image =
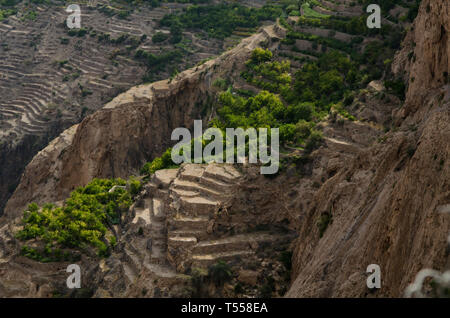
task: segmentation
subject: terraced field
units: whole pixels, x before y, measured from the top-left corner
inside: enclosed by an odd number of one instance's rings
[[[267,125],[280,127],[280,137],[285,149],[282,150],[282,167],[298,166],[297,158],[307,158],[312,144],[299,133],[308,124],[312,132],[317,129],[317,136],[322,136],[322,141],[330,151],[339,153],[346,158],[352,157],[392,127],[390,112],[401,105],[404,99],[405,87],[403,80],[391,71],[392,60],[402,41],[405,28],[409,27],[409,19],[392,19],[392,9],[382,11],[382,29],[368,29],[366,22],[367,16],[364,5],[348,1],[305,1],[299,4],[302,9],[306,3],[310,11],[299,10],[298,16],[294,5],[288,17],[280,17],[276,25],[262,29],[273,41],[261,44],[264,50],[254,51],[255,55],[246,63],[246,70],[241,73],[241,78],[231,80],[234,96],[225,92],[220,104],[224,110],[218,112],[220,119],[215,124],[221,128],[234,126],[254,127]],[[413,16],[415,1],[404,2],[397,1],[395,9],[406,17]],[[242,113],[242,107],[253,108],[263,107],[266,112],[260,111]],[[250,95],[263,102],[254,106]],[[278,107],[281,103],[288,109],[284,114]]]
[[[224,41],[205,36],[201,30],[184,30],[182,42],[175,44],[168,40],[156,43],[152,39],[156,33],[170,34],[170,28],[160,26],[159,22],[166,14],[180,12],[188,3],[163,3],[158,7],[132,7],[101,0],[81,4],[81,29],[68,30],[66,20],[69,14],[65,10],[67,6],[56,1],[50,1],[45,4],[31,4],[19,3],[16,7],[17,13],[0,19],[0,160],[2,184],[0,188],[0,211],[13,191],[25,164],[44,146],[64,129],[74,124],[106,103],[118,94],[144,81],[151,81],[167,78],[176,73],[219,54],[225,47],[233,45],[256,30],[239,29],[228,39]],[[157,68],[146,65],[144,60],[135,57],[137,50],[158,56],[170,52],[178,52],[176,56]],[[260,6],[266,1],[253,1],[256,5]]]
[[[169,11],[182,7],[179,3],[165,8],[146,9],[130,14],[126,20],[115,16],[109,17],[103,14],[93,7],[82,7],[82,28],[89,30],[85,36],[69,36],[64,24],[67,14],[62,6],[36,6],[37,18],[33,21],[23,20],[16,16],[9,17],[7,21],[0,24],[2,48],[0,70],[1,74],[0,93],[4,97],[0,103],[2,126],[1,139],[27,134],[44,135],[49,122],[65,120],[75,122],[87,112],[95,110],[118,93],[142,81],[145,69],[141,63],[121,51],[129,49],[128,45],[135,45],[139,48],[155,53],[173,49],[170,44],[154,45],[151,41],[151,37],[157,29],[157,21]],[[220,43],[212,41],[204,45],[193,46],[191,51],[200,53],[190,58],[192,64],[202,59],[215,55],[221,50]],[[103,33],[108,34],[110,39],[123,39],[123,43],[117,44],[99,41],[98,36]],[[156,76],[160,78],[167,77],[167,71]],[[180,68],[184,67],[182,62]]]

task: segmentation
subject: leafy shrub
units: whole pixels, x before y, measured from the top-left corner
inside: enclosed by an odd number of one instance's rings
[[[353,103],[354,99],[354,95],[352,94],[347,95],[344,99],[344,106],[349,106]]]
[[[12,6],[16,5],[19,1],[17,0],[0,0],[0,5],[5,6]]]
[[[13,15],[17,13],[17,10],[15,9],[0,9],[0,22],[12,15]]]
[[[172,148],[170,148],[165,151],[161,157],[157,157],[151,162],[146,163],[141,170],[141,174],[145,174],[149,175],[153,174],[158,170],[174,168],[179,167],[175,164],[174,164],[171,158],[171,154]]]
[[[131,13],[131,11],[129,10],[120,10],[118,14],[118,16],[120,19],[124,19],[130,15]]]
[[[62,252],[59,248],[52,249],[52,245],[48,243],[42,251],[41,251],[36,248],[34,248],[24,245],[21,248],[21,255],[29,258],[33,260],[45,263],[50,262],[55,262],[64,261],[75,262],[80,260],[80,254],[71,253],[67,251]]]
[[[110,246],[114,248],[116,246],[117,242],[117,240],[115,236],[113,235],[111,235],[109,239]]]
[[[285,143],[294,139],[295,133],[295,128],[296,128],[294,124],[284,124],[279,127],[279,131],[280,141],[283,143]]]
[[[231,267],[225,262],[221,260],[220,260],[215,264],[209,267],[208,275],[213,283],[214,282],[216,286],[222,286],[225,282],[230,280],[232,277]]]
[[[132,194],[123,188],[116,188],[113,192],[108,191],[115,185],[126,186],[126,181],[121,179],[94,179],[84,187],[79,187],[72,192],[63,207],[57,207],[51,204],[46,204],[40,209],[36,203],[30,204],[25,212],[22,221],[24,225],[22,230],[17,233],[17,239],[24,240],[37,239],[53,246],[84,249],[90,246],[96,249],[100,256],[108,256],[108,248],[105,237],[108,232],[108,225],[117,223],[122,212],[127,211],[132,202]],[[132,181],[133,187],[137,187],[136,181]],[[34,252],[27,251],[33,258]]]
[[[304,120],[299,120],[295,126],[295,140],[299,142],[300,142],[308,138],[311,134],[312,129],[312,125],[311,123]]]
[[[195,297],[200,297],[204,296],[204,290],[205,284],[207,280],[208,274],[204,269],[198,268],[193,268],[191,272],[191,284],[193,288],[192,296]]]
[[[236,294],[240,294],[244,293],[245,290],[244,289],[241,283],[239,281],[234,287],[234,293]]]
[[[385,81],[384,85],[388,91],[389,92],[395,95],[401,99],[402,100],[406,99],[405,98],[406,85],[405,84],[403,81],[404,80],[399,79],[395,80],[396,79],[392,80]]]
[[[267,49],[257,48],[252,52],[251,57],[251,61],[256,64],[257,64],[271,60],[273,56],[272,52],[269,50]]]
[[[358,81],[358,76],[351,75],[358,72],[356,65],[352,64],[347,57],[340,53],[336,52],[325,54],[317,61],[308,63],[297,73],[293,84],[290,77],[282,77],[290,71],[290,65],[288,61],[274,62],[270,60],[274,57],[269,50],[261,49],[255,49],[247,63],[247,70],[241,74],[247,81],[259,87],[263,86],[263,90],[254,96],[239,96],[230,91],[223,92],[219,96],[218,118],[214,120],[212,125],[221,129],[229,128],[267,127],[280,129],[280,142],[285,143],[302,143],[307,140],[305,151],[310,152],[319,146],[322,139],[321,133],[313,130],[313,121],[324,116],[331,106],[331,101],[338,101],[344,97],[350,95],[346,89],[350,89],[354,82]],[[269,91],[264,90],[271,80]],[[286,105],[286,101],[292,104]],[[280,99],[280,94],[284,99]]]
[[[305,16],[307,17],[318,18],[326,18],[330,16],[328,15],[326,15],[313,10],[312,8],[311,10],[310,4],[307,2],[305,2],[302,6],[303,11]]]
[[[69,43],[69,39],[64,37],[63,36],[60,40],[60,43],[64,45],[70,44]]]
[[[275,282],[273,278],[274,277],[269,276],[265,279],[265,283],[259,288],[259,297],[264,298],[271,298],[272,296],[272,294],[275,289]]]
[[[287,270],[291,270],[292,266],[292,252],[288,251],[283,251],[280,255],[279,259]]]
[[[308,102],[304,102],[289,106],[287,110],[287,117],[291,119],[293,122],[297,122],[300,120],[311,121],[313,113],[314,113],[314,104]]]
[[[167,64],[176,62],[181,60],[183,53],[180,49],[171,50],[171,51],[163,53],[159,55],[156,55],[140,49],[135,52],[135,58],[143,61],[147,66],[150,69],[154,72],[157,73],[166,68]]]
[[[226,90],[228,86],[228,81],[224,79],[220,78],[218,78],[213,82],[213,86],[214,86],[222,90]]]
[[[315,149],[319,147],[322,142],[323,138],[322,133],[318,131],[312,131],[305,146],[305,151],[306,153],[310,153]]]
[[[169,35],[161,32],[157,32],[154,36],[153,34],[152,41],[154,43],[159,43],[163,42],[169,38]]]
[[[142,185],[140,181],[133,177],[130,177],[129,181],[128,182],[129,187],[129,191],[132,196],[135,196],[141,191]]]
[[[69,29],[67,32],[69,36],[75,36],[82,37],[88,32],[87,29],[83,28],[79,28],[81,29]]]
[[[21,255],[22,255],[34,260],[39,261],[43,258],[42,257],[39,252],[35,249],[24,245],[21,249]]]

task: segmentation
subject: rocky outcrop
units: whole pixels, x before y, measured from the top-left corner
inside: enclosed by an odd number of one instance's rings
[[[3,210],[8,200],[13,193],[19,182],[20,177],[23,172],[24,168],[42,148],[46,145],[65,128],[69,127],[72,125],[63,119],[59,121],[50,123],[46,123],[46,130],[41,132],[40,134],[28,134],[16,140],[8,140],[4,139],[0,141],[0,180],[2,180],[0,187],[0,216],[3,212]]]

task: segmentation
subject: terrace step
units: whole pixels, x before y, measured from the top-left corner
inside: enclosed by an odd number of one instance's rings
[[[203,175],[205,169],[203,165],[200,165],[192,164],[190,165],[185,165],[181,170],[180,176],[179,178],[183,180],[194,182],[198,182],[201,178]]]
[[[145,268],[147,269],[157,276],[163,278],[172,278],[177,276],[177,272],[170,266],[168,265],[158,264],[144,263]]]
[[[162,221],[166,219],[166,214],[164,208],[164,203],[161,199],[155,198],[153,198],[152,203],[152,218],[153,218],[157,221]]]
[[[215,197],[219,197],[219,198],[223,196],[223,193],[217,191],[210,188],[208,188],[198,183],[183,180],[179,179],[176,179],[173,184],[174,188],[193,192],[197,192],[203,194],[207,196]]]
[[[163,169],[165,170],[160,170],[156,171],[154,175],[152,176],[152,180],[155,184],[160,185],[162,185],[166,189],[175,178],[179,170],[175,169]]]
[[[197,245],[197,238],[193,236],[172,236],[174,237],[169,237],[168,242],[169,245],[174,246],[179,246],[190,247],[195,246],[196,243]]]
[[[204,172],[203,176],[219,180],[228,183],[232,183],[236,181],[240,176],[240,174],[232,165],[226,164],[224,164],[220,165],[212,163],[214,164],[208,164]]]
[[[214,213],[220,202],[215,200],[208,199],[203,197],[195,197],[191,198],[181,197],[180,200],[181,206],[181,210],[184,214],[188,214],[193,216],[202,215],[209,215],[212,213]]]
[[[175,189],[171,189],[170,191],[180,197],[195,197],[199,196],[200,193],[198,191],[180,190],[182,189],[173,188]]]
[[[266,242],[272,242],[277,240],[281,238],[281,236],[278,236],[261,233],[257,233],[255,234],[242,234],[224,238],[215,240],[203,241],[199,242],[193,249],[193,253],[198,254],[205,254],[219,252],[230,252],[238,250],[251,250],[251,242],[257,242],[255,243]]]
[[[169,231],[169,239],[177,237],[194,237],[198,239],[200,237],[204,236],[205,232],[206,231],[200,230],[175,230],[173,231]]]
[[[183,230],[206,230],[208,222],[209,222],[209,218],[204,216],[202,217],[178,216],[180,217],[174,217],[174,218],[170,220],[170,226],[174,228],[172,229],[178,230],[182,229]]]
[[[204,176],[200,179],[200,183],[208,187],[218,191],[230,191],[233,187],[235,185],[228,183],[226,183],[217,179],[205,176]]]
[[[254,252],[250,250],[239,250],[241,251],[223,252],[207,254],[196,254],[192,255],[192,262],[193,262],[192,266],[195,267],[208,267],[208,266],[218,262],[219,260],[226,261],[230,260],[237,257],[242,257],[249,256],[254,254]]]

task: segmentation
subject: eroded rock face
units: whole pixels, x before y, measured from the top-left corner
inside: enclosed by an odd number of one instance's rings
[[[406,103],[397,114],[398,131],[388,133],[382,144],[376,144],[363,150],[315,193],[312,202],[301,223],[293,260],[293,282],[287,297],[399,297],[421,268],[430,267],[442,270],[449,265],[445,249],[447,237],[450,230],[450,215],[438,212],[450,201],[450,165],[448,159],[450,155],[450,90],[444,79],[449,70],[450,48],[448,33],[450,29],[449,2],[444,0],[423,1],[411,37],[416,44],[415,61],[409,67],[409,86]],[[382,288],[371,293],[366,286],[366,269],[369,264],[378,264],[381,268]],[[331,213],[332,220],[321,239],[317,233],[316,222],[323,213]],[[403,58],[401,53],[396,58]]]

